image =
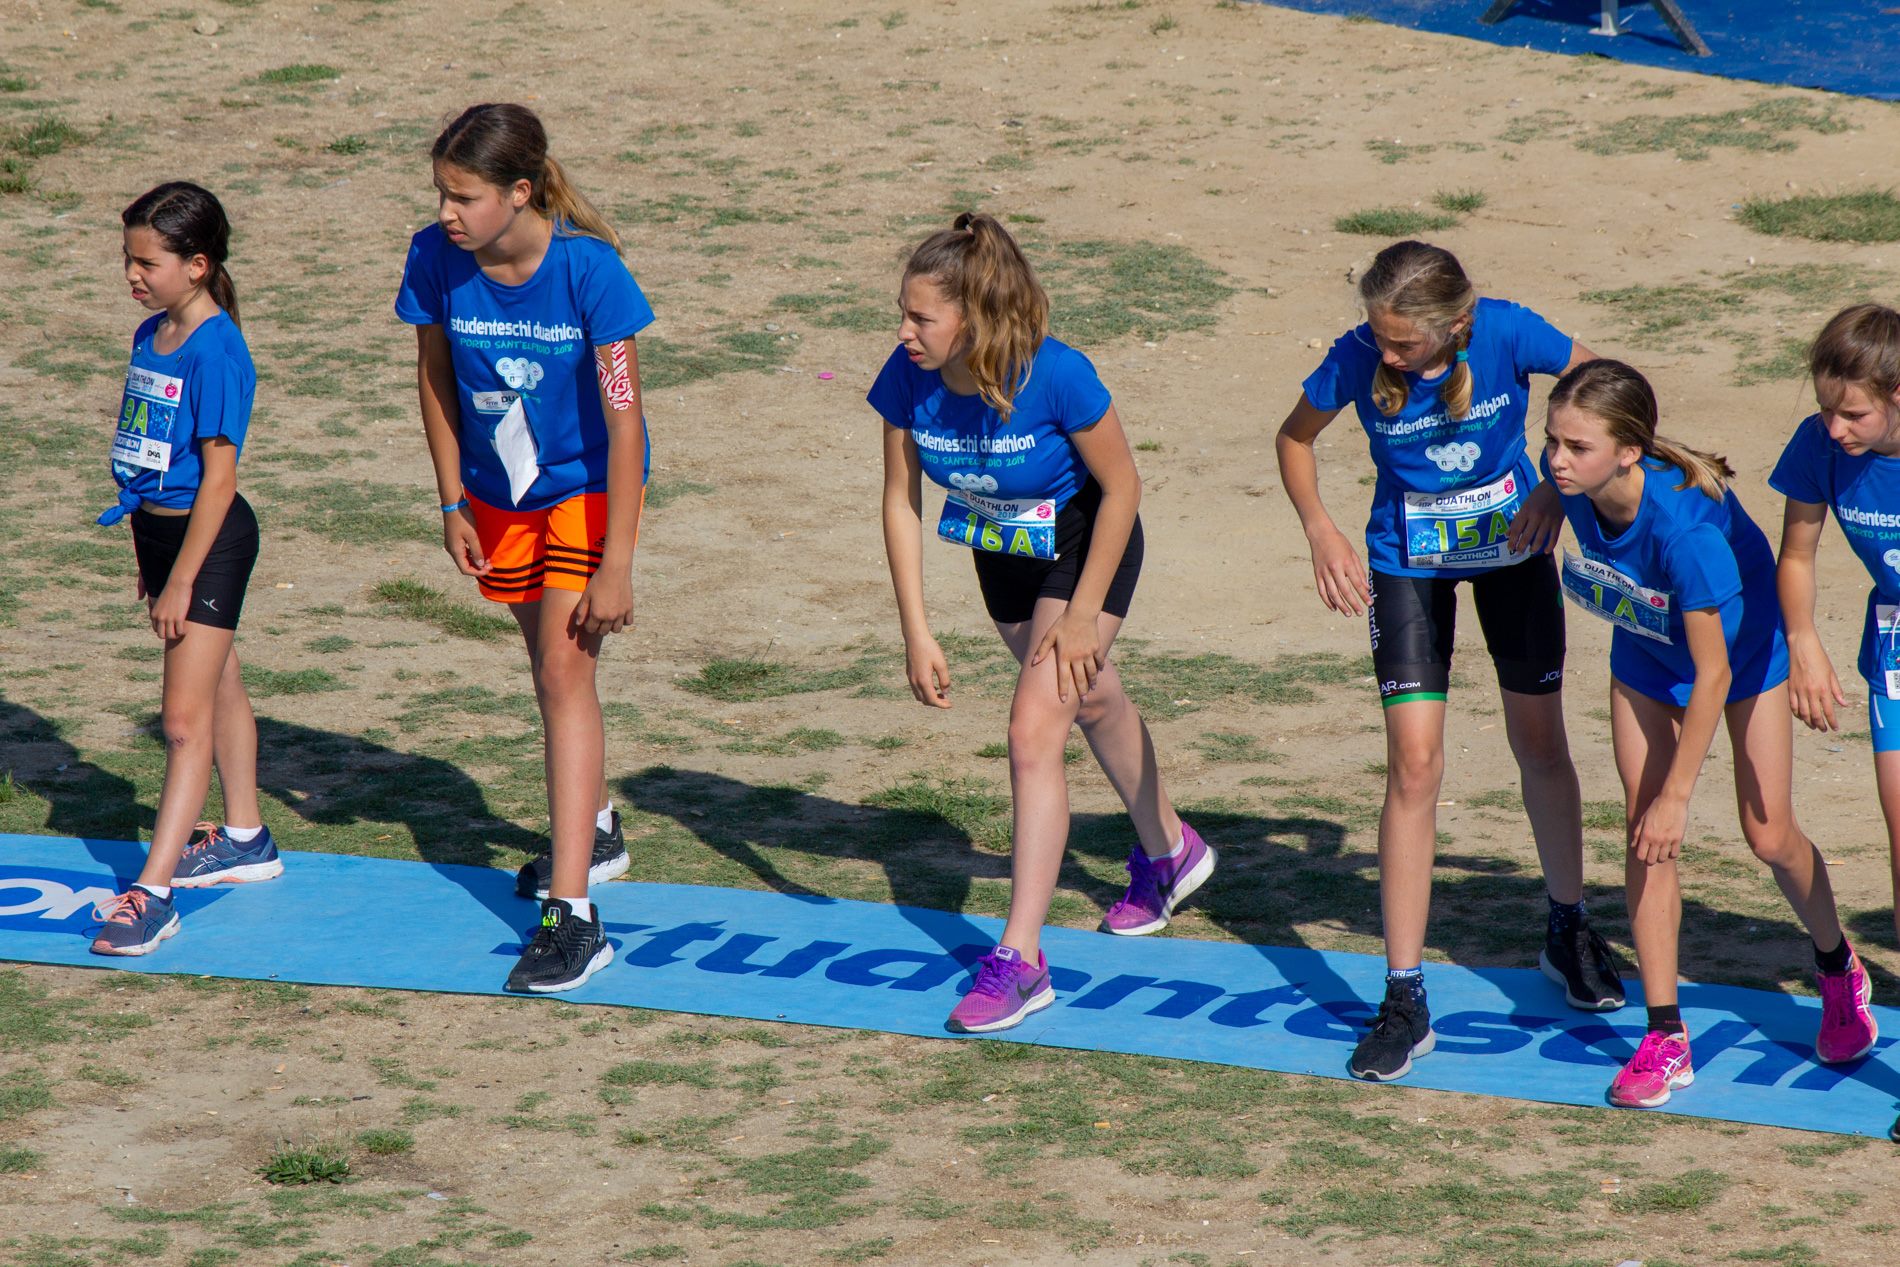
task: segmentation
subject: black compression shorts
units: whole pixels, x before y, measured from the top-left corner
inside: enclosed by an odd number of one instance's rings
[[[1054,544],[1059,558],[1052,560],[1031,559],[981,550],[972,551],[977,576],[987,610],[994,621],[1009,624],[1031,620],[1037,600],[1046,596],[1066,602],[1072,598],[1089,550],[1102,495],[1101,486],[1092,479],[1058,512]],[[1125,619],[1138,579],[1144,555],[1143,527],[1138,516],[1103,603],[1104,613]]]
[[[259,552],[259,526],[253,510],[242,496],[236,494],[194,583],[187,621],[223,629],[236,630],[250,575]],[[148,596],[157,597],[167,585],[191,517],[159,515],[140,509],[130,516],[139,570]]]
[[[1373,602],[1368,617],[1372,653],[1383,705],[1419,699],[1444,700],[1448,691],[1455,630],[1456,586],[1467,580],[1501,689],[1528,695],[1551,694],[1561,689],[1566,645],[1561,589],[1553,557],[1542,553],[1517,564],[1464,577],[1420,577],[1371,572]]]

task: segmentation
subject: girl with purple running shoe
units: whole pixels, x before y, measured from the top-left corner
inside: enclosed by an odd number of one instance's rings
[[[1132,818],[1138,840],[1129,857],[1130,886],[1104,917],[1103,930],[1122,935],[1155,933],[1214,870],[1215,853],[1176,813],[1159,778],[1152,740],[1109,657],[1129,607],[1143,557],[1139,475],[1115,408],[1086,356],[1048,336],[1048,298],[1016,242],[994,217],[966,213],[914,249],[900,287],[900,340],[867,396],[884,420],[883,530],[904,639],[908,682],[920,704],[949,709],[951,678],[945,654],[928,627],[922,583],[922,476],[949,490],[936,530],[939,541],[970,550],[987,610],[1020,667],[1008,732],[1013,808],[1012,896],[1002,942],[981,961],[975,982],[947,1021],[952,1032],[979,1033],[1008,1029],[1056,1001],[1039,938],[1058,877],[1070,825],[1063,748],[1077,725]]]

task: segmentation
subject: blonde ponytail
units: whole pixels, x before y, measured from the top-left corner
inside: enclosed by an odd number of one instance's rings
[[[1599,358],[1575,367],[1562,376],[1552,389],[1547,407],[1571,406],[1602,420],[1612,444],[1638,448],[1646,458],[1655,458],[1682,471],[1684,480],[1675,487],[1680,491],[1692,485],[1714,500],[1721,501],[1735,473],[1724,457],[1691,448],[1658,434],[1659,409],[1653,389],[1641,373],[1623,362]]]
[[[541,203],[536,207],[553,221],[557,232],[597,237],[621,251],[621,241],[616,231],[586,197],[569,182],[561,164],[550,154],[545,157],[542,181],[538,187]]]
[[[1439,397],[1451,418],[1462,419],[1468,415],[1474,392],[1473,376],[1463,355],[1468,350],[1477,294],[1455,256],[1442,248],[1406,239],[1381,250],[1358,284],[1362,302],[1368,311],[1378,309],[1410,321],[1427,334],[1447,342],[1454,359],[1449,373],[1439,388]],[[1404,374],[1381,361],[1375,372],[1371,393],[1378,408],[1388,417],[1397,414],[1407,402],[1411,390]],[[1455,337],[1450,334],[1463,321]]]
[[[959,215],[951,228],[934,233],[915,249],[905,267],[904,280],[917,276],[929,278],[960,308],[964,324],[965,359],[983,401],[1008,420],[1015,395],[1027,380],[1037,350],[1048,331],[1049,300],[1026,257],[1005,227],[992,217],[978,212]]]

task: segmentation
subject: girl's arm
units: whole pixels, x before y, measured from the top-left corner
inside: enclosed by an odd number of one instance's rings
[[[450,345],[440,325],[418,325],[418,388],[423,425],[437,481],[440,504],[447,507],[465,499],[459,469],[459,414]],[[444,514],[444,546],[457,567],[465,575],[482,576],[490,567],[482,552],[472,513],[465,508]]]
[[[1543,553],[1553,549],[1559,538],[1563,522],[1561,498],[1554,486],[1545,478],[1532,490],[1507,529],[1507,541],[1512,551]],[[1573,338],[1570,358],[1563,373],[1598,358],[1597,354]]]
[[[930,630],[923,597],[921,497],[922,466],[915,442],[908,430],[880,422],[883,438],[884,484],[882,498],[883,535],[906,649],[906,676],[915,698],[922,704],[948,709],[951,680],[945,657]]]
[[[237,447],[227,438],[220,436],[203,439],[198,450],[203,474],[189,516],[185,535],[164,590],[152,599],[149,613],[153,630],[161,640],[169,641],[183,637],[190,612],[194,582],[219,532],[236,495]]]
[[[586,587],[572,617],[576,628],[593,635],[617,632],[629,623],[633,607],[631,571],[643,503],[645,453],[647,442],[634,337],[595,348],[601,398],[608,439],[607,502],[608,518],[600,565]]]
[[[1321,411],[1302,393],[1300,400],[1285,419],[1276,438],[1276,451],[1282,484],[1299,517],[1310,546],[1317,589],[1326,607],[1342,614],[1363,615],[1371,600],[1365,569],[1353,545],[1335,525],[1320,498],[1314,442],[1318,434],[1337,416],[1338,410]]]
[[[1111,405],[1099,421],[1070,435],[1078,453],[1103,491],[1090,539],[1089,552],[1066,610],[1039,642],[1029,661],[1037,665],[1051,649],[1055,650],[1058,697],[1066,703],[1071,685],[1080,699],[1092,688],[1104,663],[1098,622],[1108,590],[1131,536],[1142,493],[1140,477],[1116,409]]]
[[[1834,708],[1847,700],[1813,623],[1816,599],[1815,558],[1827,511],[1826,505],[1786,499],[1776,578],[1790,658],[1790,700],[1793,713],[1813,730],[1838,730]]]
[[[1720,610],[1709,608],[1683,612],[1686,639],[1696,672],[1691,695],[1683,714],[1677,744],[1661,789],[1642,813],[1630,842],[1640,861],[1650,864],[1676,859],[1686,829],[1687,805],[1725,707],[1732,678]]]
[[[1567,373],[1583,364],[1601,358],[1579,341],[1573,339],[1571,356],[1564,372]]]

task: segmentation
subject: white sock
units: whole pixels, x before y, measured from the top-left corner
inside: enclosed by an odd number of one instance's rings
[[[148,884],[141,882],[134,885],[162,900],[169,900],[171,893],[171,886],[165,885]]]
[[[1168,853],[1152,858],[1151,861],[1171,860],[1181,856],[1185,847],[1185,830]]]
[[[598,812],[596,821],[597,831],[610,834],[613,829],[613,804],[610,799],[606,806]]]
[[[222,827],[222,833],[229,839],[238,843],[250,843],[264,830],[262,826],[251,828],[237,828],[225,823]]]
[[[593,903],[588,899],[552,899],[562,903],[574,917],[590,921],[593,917]]]

